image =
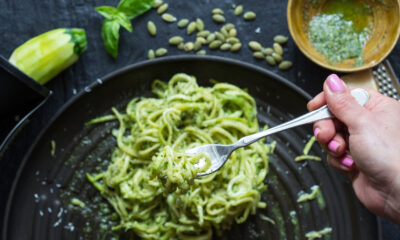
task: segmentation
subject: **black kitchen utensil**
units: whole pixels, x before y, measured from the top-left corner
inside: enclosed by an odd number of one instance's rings
[[[151,82],[156,78],[166,81],[175,73],[182,72],[196,76],[200,85],[205,86],[211,85],[210,78],[223,82],[229,82],[245,89],[256,99],[258,107],[258,117],[261,127],[265,124],[273,126],[304,113],[310,96],[294,85],[269,71],[244,63],[217,57],[183,56],[162,58],[133,65],[110,74],[99,80],[68,102],[56,115],[38,137],[25,158],[16,178],[7,206],[2,235],[4,239],[79,239],[80,235],[91,239],[110,238],[100,234],[98,218],[86,218],[82,212],[90,209],[93,202],[100,198],[99,194],[83,175],[87,172],[97,172],[105,160],[109,160],[115,141],[111,133],[112,129],[118,127],[118,122],[112,122],[87,126],[84,123],[96,117],[111,113],[111,107],[115,106],[121,111],[131,98],[139,96],[151,96],[150,89]],[[266,140],[278,142],[275,152],[270,159],[269,173],[266,180],[268,188],[262,199],[268,203],[267,209],[260,210],[243,224],[235,225],[226,234],[227,239],[303,239],[306,232],[332,227],[333,231],[330,239],[354,239],[371,240],[380,239],[380,232],[377,218],[362,207],[354,195],[349,180],[328,166],[325,162],[294,162],[295,157],[302,154],[302,150],[306,142],[311,136],[311,126],[289,130],[272,136]],[[310,192],[310,188],[315,185],[320,185],[326,205],[319,205],[315,200],[304,203],[296,203],[299,191]],[[71,209],[69,204],[72,197],[80,198],[86,205],[86,210],[78,208]],[[316,143],[312,148],[310,154],[324,157],[324,155]],[[273,219],[275,224],[262,220],[259,215],[261,213]],[[51,154],[51,141],[56,142],[55,155]],[[88,215],[97,216],[100,212],[93,211]]]

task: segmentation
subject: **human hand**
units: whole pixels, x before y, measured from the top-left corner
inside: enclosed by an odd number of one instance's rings
[[[328,154],[327,158],[329,165],[346,173],[352,181],[354,190],[360,201],[372,212],[380,216],[386,217],[400,225],[400,103],[375,91],[369,90],[370,99],[364,107],[360,106],[350,94],[350,88],[346,87],[336,74],[331,74],[324,83],[324,90],[306,105],[310,111],[327,104],[331,112],[335,115],[336,119],[322,120],[314,123],[314,134]]]

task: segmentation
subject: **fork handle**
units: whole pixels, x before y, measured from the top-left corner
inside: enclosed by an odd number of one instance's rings
[[[288,129],[306,124],[312,123],[324,119],[333,118],[334,116],[329,110],[327,105],[325,105],[320,108],[287,122],[266,130],[241,138],[235,145],[238,147],[243,147],[253,143],[258,140],[272,134]],[[367,103],[369,99],[369,95],[367,91],[360,88],[356,88],[351,91],[351,94],[362,107]]]

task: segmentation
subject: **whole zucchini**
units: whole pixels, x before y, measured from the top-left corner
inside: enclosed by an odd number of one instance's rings
[[[78,60],[79,56],[87,49],[86,35],[84,29],[76,28],[61,28],[52,30],[37,36],[27,41],[13,51],[12,55],[10,56],[9,61],[26,74],[41,84],[44,84],[55,76]]]

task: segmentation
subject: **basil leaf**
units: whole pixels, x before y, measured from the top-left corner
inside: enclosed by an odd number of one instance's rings
[[[120,26],[119,22],[115,19],[105,19],[103,23],[102,30],[102,36],[103,42],[107,52],[113,57],[116,58],[118,53],[118,49],[119,33]]]
[[[154,0],[121,0],[118,6],[118,9],[126,14],[129,18],[133,18],[142,14],[152,8],[153,4],[154,4]]]
[[[109,6],[101,6],[95,8],[97,12],[106,18],[106,20],[116,21],[117,22],[127,30],[127,31],[132,32],[132,25],[130,21],[130,20],[125,13],[121,11],[116,8]]]

